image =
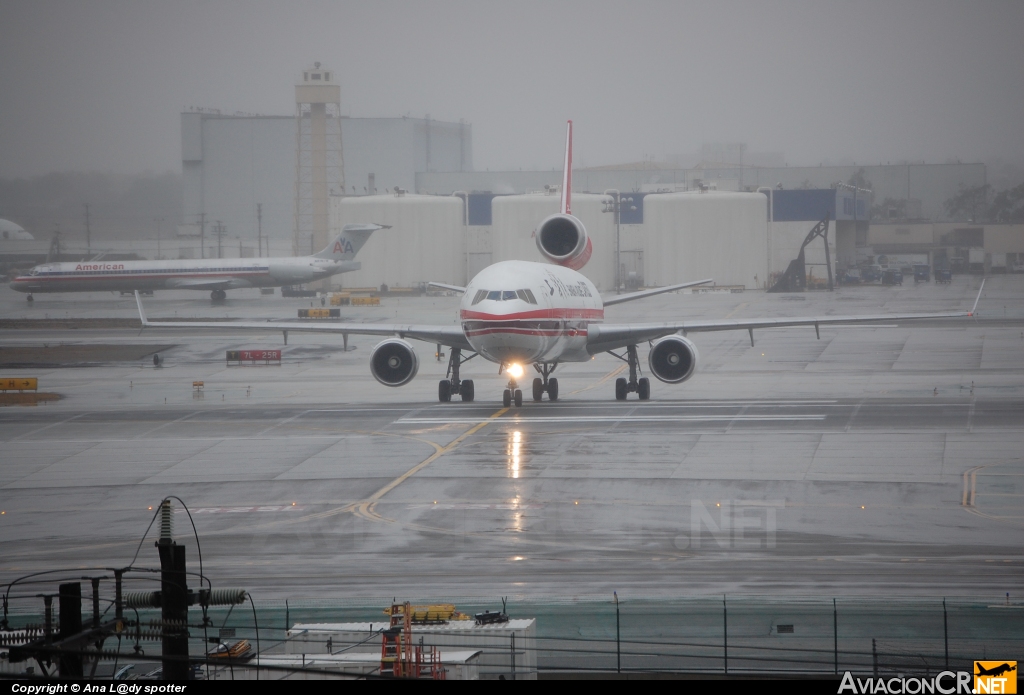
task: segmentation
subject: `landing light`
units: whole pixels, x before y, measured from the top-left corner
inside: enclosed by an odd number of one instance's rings
[[[524,371],[522,366],[518,364],[510,364],[507,370],[510,376],[511,376],[515,379],[519,379],[523,375]]]

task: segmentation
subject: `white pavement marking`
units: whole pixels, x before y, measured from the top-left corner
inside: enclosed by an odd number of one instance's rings
[[[853,423],[857,416],[864,402],[864,398],[858,402],[851,413],[844,431],[849,432],[851,428]]]
[[[714,421],[729,422],[734,420],[751,421],[818,421],[826,419],[826,415],[769,415],[757,416],[709,415],[705,416],[695,415],[663,416],[630,416],[568,416],[530,417],[510,416],[497,422],[524,423],[583,422],[697,422]],[[402,418],[392,424],[465,424],[486,422],[488,418]]]
[[[259,437],[272,430],[280,426],[284,425],[297,419],[309,412],[308,410],[305,410],[291,417],[281,421],[262,430],[254,435],[254,437]]]
[[[29,436],[46,430],[75,420],[88,414],[89,413],[81,413],[77,415],[60,421],[31,431],[13,438],[9,442],[17,441]]]
[[[198,414],[201,411],[195,411],[172,421],[167,422],[137,435],[132,439],[140,439],[165,427],[181,422]]]

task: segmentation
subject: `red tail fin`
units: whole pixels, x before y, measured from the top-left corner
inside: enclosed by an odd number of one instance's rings
[[[570,203],[571,191],[572,167],[572,120],[567,121],[567,136],[562,185],[561,198],[561,205],[560,212],[563,214],[571,214],[571,207]]]

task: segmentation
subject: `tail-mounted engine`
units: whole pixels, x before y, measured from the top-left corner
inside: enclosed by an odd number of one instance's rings
[[[680,383],[690,378],[693,374],[699,357],[697,347],[685,337],[674,335],[659,339],[652,347],[649,353],[649,368],[651,373],[660,380],[667,383]]]
[[[411,381],[417,375],[419,364],[418,358],[412,346],[403,340],[397,339],[387,339],[378,344],[370,354],[370,369],[373,376],[382,384],[394,387],[401,386]]]
[[[573,215],[559,213],[548,217],[541,222],[536,231],[536,244],[541,253],[552,262],[577,271],[589,261],[592,254],[592,243],[588,236],[583,223]]]

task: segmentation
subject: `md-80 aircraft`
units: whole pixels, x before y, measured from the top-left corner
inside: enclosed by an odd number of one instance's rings
[[[496,263],[479,272],[466,287],[434,283],[430,284],[462,293],[459,325],[310,324],[293,322],[149,322],[137,297],[143,327],[271,330],[296,331],[335,333],[392,336],[375,346],[370,355],[370,372],[381,384],[398,387],[414,379],[420,362],[407,338],[450,347],[447,377],[439,382],[438,399],[445,403],[458,394],[464,402],[475,400],[474,382],[460,379],[460,366],[477,355],[497,364],[510,380],[503,392],[503,406],[522,406],[523,396],[519,382],[529,364],[540,374],[532,381],[532,400],[541,401],[545,392],[551,402],[558,398],[558,379],[550,375],[560,363],[589,361],[598,353],[607,352],[629,364],[629,377],[615,380],[615,399],[624,400],[629,393],[637,393],[640,400],[650,399],[650,379],[640,377],[639,343],[651,342],[647,365],[651,374],[663,382],[677,384],[693,377],[698,360],[698,349],[686,334],[707,331],[748,330],[753,343],[753,329],[792,326],[818,326],[889,320],[962,318],[973,315],[977,302],[971,312],[802,318],[679,321],[660,323],[604,324],[604,307],[711,282],[707,279],[626,294],[603,299],[590,280],[577,271],[589,260],[593,246],[582,222],[571,214],[572,121],[568,122],[560,211],[542,220],[535,231],[537,248],[552,264],[516,260]]]
[[[29,294],[27,299],[31,301],[33,293],[48,293],[94,291],[142,291],[185,289],[211,291],[211,299],[224,300],[228,289],[259,287],[275,287],[313,282],[340,273],[358,270],[361,264],[353,259],[373,232],[386,227],[374,224],[350,224],[344,226],[340,235],[319,253],[310,256],[244,259],[167,260],[163,261],[94,261],[51,263],[36,266],[26,275],[17,277],[9,283],[12,289]]]

